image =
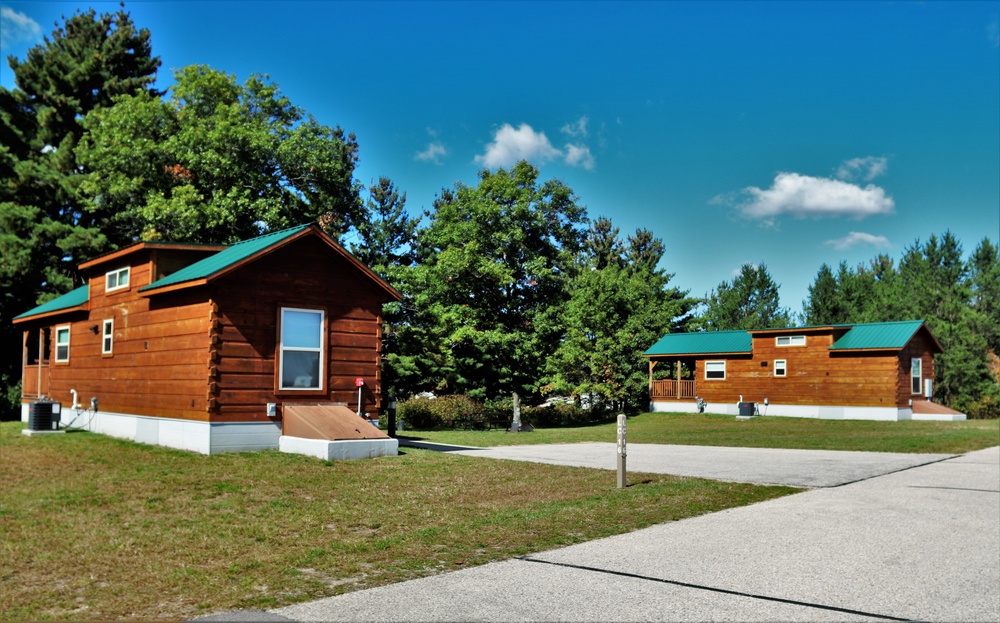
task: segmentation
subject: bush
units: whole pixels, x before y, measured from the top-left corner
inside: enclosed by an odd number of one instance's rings
[[[484,410],[482,405],[463,395],[453,395],[434,398],[419,397],[400,402],[397,406],[397,419],[402,419],[405,423],[406,428],[429,430],[439,428],[451,428],[464,418],[482,419],[484,415]]]
[[[562,427],[583,425],[599,419],[600,414],[585,410],[575,404],[567,403],[558,403],[533,407],[522,407],[522,421],[531,423],[534,427]]]

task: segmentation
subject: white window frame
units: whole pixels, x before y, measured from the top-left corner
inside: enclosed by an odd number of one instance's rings
[[[787,360],[784,359],[774,360],[774,376],[777,377],[783,378],[787,376]]]
[[[116,270],[110,271],[106,273],[106,292],[128,289],[130,285],[130,267],[127,266]],[[111,285],[112,279],[114,277],[115,285]],[[124,284],[122,278],[124,275]]]
[[[802,347],[806,346],[806,335],[787,335],[785,336],[776,336],[776,347]],[[787,343],[782,343],[783,339]]]
[[[325,371],[326,333],[325,310],[287,307],[282,307],[279,312],[279,338],[278,342],[279,356],[277,387],[279,391],[315,392],[324,390]],[[320,320],[320,344],[319,348],[284,346],[285,316],[286,312],[308,313],[318,315]],[[308,387],[285,386],[283,382],[284,378],[285,352],[317,352],[319,361],[317,385]]]
[[[114,323],[113,319],[104,319],[102,326],[102,354],[107,355],[113,355],[114,328]]]
[[[726,380],[726,360],[706,360],[705,365],[704,376],[705,380]],[[710,373],[710,367],[715,367],[716,369],[711,371],[715,373],[719,372],[718,368],[721,363],[721,369],[722,377],[715,377],[709,376]]]
[[[68,363],[70,359],[71,325],[64,325],[55,327],[53,344],[54,350],[54,359],[56,363]],[[64,343],[60,341],[60,332],[65,330],[65,336],[66,338]],[[60,357],[60,347],[65,347],[65,357]]]
[[[916,357],[911,359],[910,379],[911,381],[911,393],[915,395],[922,393],[922,358]]]

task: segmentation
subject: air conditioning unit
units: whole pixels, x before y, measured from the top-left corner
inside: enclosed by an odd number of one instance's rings
[[[28,429],[34,431],[41,431],[57,429],[60,421],[61,413],[61,403],[48,401],[39,401],[29,403],[29,408]]]

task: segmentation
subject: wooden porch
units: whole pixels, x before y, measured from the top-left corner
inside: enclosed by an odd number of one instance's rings
[[[39,362],[27,366],[23,368],[22,377],[22,386],[21,393],[23,399],[39,399],[47,395],[49,391],[49,366],[48,362]]]
[[[694,400],[696,397],[696,385],[694,380],[683,380],[667,379],[665,380],[652,380],[651,385],[650,393],[652,401],[677,400]]]
[[[692,372],[695,368],[695,361],[675,358],[654,360],[650,358],[649,365],[649,391],[651,401],[690,400],[695,400],[697,396],[696,381],[692,378],[684,379],[684,369],[688,371],[687,376],[693,376]],[[668,368],[667,373],[674,378],[654,379],[654,368],[659,364],[663,364]]]

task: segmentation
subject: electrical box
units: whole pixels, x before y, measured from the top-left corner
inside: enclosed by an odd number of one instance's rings
[[[266,410],[267,416],[273,418],[277,416],[277,403],[267,403]]]

